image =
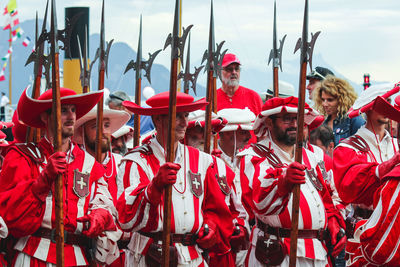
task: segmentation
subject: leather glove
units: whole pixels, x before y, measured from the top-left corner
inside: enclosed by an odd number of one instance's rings
[[[55,180],[59,174],[63,174],[67,169],[66,154],[65,152],[56,152],[48,158],[48,162],[43,171],[39,175],[32,185],[31,189],[34,195],[40,199],[44,202]]]
[[[79,218],[77,218],[77,222],[85,223],[84,224],[84,229],[81,233],[91,238],[93,238],[99,236],[102,232],[107,231],[116,231],[117,229],[112,216],[109,211],[108,211],[104,209],[100,208],[92,211],[91,213]]]
[[[156,175],[152,180],[148,186],[147,191],[148,198],[150,203],[154,205],[158,205],[161,201],[161,197],[163,190],[166,186],[175,184],[177,177],[177,173],[181,167],[179,164],[167,162],[161,166]]]
[[[304,184],[305,182],[305,165],[301,164],[297,162],[292,162],[288,167],[284,176],[278,179],[278,193],[280,196],[284,196],[290,193],[295,185],[298,184]]]
[[[400,163],[400,152],[397,152],[392,158],[378,165],[378,170],[379,178],[381,179],[388,173],[399,163]]]
[[[239,252],[241,250],[246,248],[246,244],[248,241],[248,237],[246,229],[242,226],[236,225],[235,228],[235,232],[234,230],[232,237],[231,235],[230,243],[232,250],[235,253]]]
[[[213,149],[213,152],[212,150],[211,155],[216,157],[220,158],[222,154],[222,151],[219,149]]]
[[[333,247],[332,256],[336,258],[339,254],[344,248],[346,244],[347,240],[344,229],[340,227],[339,223],[338,223],[336,218],[332,217],[328,219],[328,228],[331,238],[331,242]]]
[[[204,224],[200,230],[198,234],[197,244],[203,249],[208,249],[215,245],[217,242],[216,238],[217,239],[216,235],[215,230],[207,226],[209,225],[205,224]]]

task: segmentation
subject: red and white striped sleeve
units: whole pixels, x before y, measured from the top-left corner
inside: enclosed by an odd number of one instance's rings
[[[131,160],[124,160],[120,166],[119,173],[123,176],[124,189],[117,202],[118,217],[121,228],[125,231],[137,231],[142,230],[148,232],[161,229],[162,225],[160,215],[163,202],[162,202],[157,206],[150,204],[147,194],[147,188],[153,176],[148,169],[143,166],[144,165]]]

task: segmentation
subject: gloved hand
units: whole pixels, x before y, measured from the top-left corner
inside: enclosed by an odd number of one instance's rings
[[[286,171],[286,173],[283,177],[278,179],[278,193],[280,196],[284,196],[290,193],[295,185],[298,184],[304,184],[305,182],[305,165],[301,164],[297,162],[292,162],[288,167]]]
[[[163,189],[168,185],[172,185],[176,182],[178,170],[182,167],[178,164],[169,162],[167,162],[161,166],[156,175],[149,184],[147,189],[147,193],[150,203],[157,206],[160,202]]]
[[[56,152],[48,158],[48,162],[44,169],[40,174],[36,180],[32,185],[31,189],[34,195],[40,199],[44,202],[50,190],[52,185],[59,174],[63,174],[67,169],[66,154],[65,152]]]
[[[215,230],[207,226],[209,225],[205,224],[204,224],[200,230],[198,234],[197,244],[203,249],[208,249],[215,245],[217,241]]]
[[[220,158],[222,154],[222,151],[219,149],[213,149],[211,153],[211,155],[216,157]]]
[[[392,158],[378,165],[378,170],[379,178],[381,179],[395,167],[395,165],[399,164],[400,162],[400,152],[397,152]]]
[[[239,225],[235,226],[235,230],[232,235],[230,241],[231,248],[234,253],[236,253],[240,251],[241,250],[245,249],[246,245],[246,244],[249,240],[248,235],[246,229],[242,226],[237,226]]]
[[[332,217],[328,219],[328,229],[330,234],[332,246],[333,246],[332,256],[336,258],[339,254],[344,248],[347,240],[344,229],[340,227],[340,226],[335,217]]]
[[[79,218],[77,218],[77,222],[80,222],[84,224],[84,229],[81,233],[91,238],[93,238],[99,236],[102,232],[107,231],[116,231],[117,229],[112,216],[109,211],[108,211],[104,209],[100,208],[92,211],[91,213]]]

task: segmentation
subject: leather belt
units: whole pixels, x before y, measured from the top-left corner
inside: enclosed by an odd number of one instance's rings
[[[257,219],[257,227],[262,231],[265,233],[279,237],[290,238],[291,230],[291,229],[275,227],[270,226]],[[303,239],[317,239],[321,241],[326,240],[328,236],[328,232],[323,229],[299,229],[298,232],[298,238]]]
[[[90,247],[91,245],[91,239],[83,235],[80,235],[65,231],[64,232],[64,243],[72,245],[76,245],[82,247]],[[44,238],[49,239],[52,241],[50,242],[56,243],[55,234],[55,229],[39,228],[37,231],[32,234],[32,236]]]
[[[191,246],[196,244],[197,236],[197,234],[191,233],[179,234],[171,233],[171,243],[180,243],[185,246]],[[148,237],[153,239],[154,241],[158,241],[162,240],[162,232],[149,233],[145,232],[139,231],[140,234]]]

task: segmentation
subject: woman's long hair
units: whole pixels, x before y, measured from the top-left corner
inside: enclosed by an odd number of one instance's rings
[[[340,117],[346,114],[351,107],[354,103],[357,97],[357,94],[352,86],[345,80],[332,75],[328,75],[325,80],[322,81],[320,86],[314,90],[317,90],[314,94],[314,101],[316,109],[321,113],[326,116],[327,115],[322,105],[322,100],[321,96],[323,92],[332,96],[338,100],[338,111],[337,116]]]

